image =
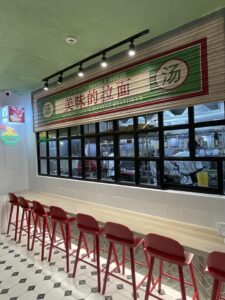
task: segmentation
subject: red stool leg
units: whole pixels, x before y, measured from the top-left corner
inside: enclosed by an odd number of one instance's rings
[[[100,255],[99,240],[99,236],[96,236],[95,239],[96,250],[97,262],[97,271],[98,287],[98,291],[100,294],[101,290],[101,286],[100,273]]]
[[[66,234],[65,238],[66,238],[65,242],[66,254],[66,261],[67,269],[67,273],[69,273],[69,252],[70,246],[69,244],[70,238],[69,234],[70,236],[69,224],[66,224]]]
[[[182,266],[178,266],[179,277],[180,281],[180,286],[181,290],[182,300],[186,300],[186,294],[184,281],[183,270]]]
[[[83,238],[84,244],[88,258],[90,258],[89,250],[88,245],[85,234],[83,234]]]
[[[41,261],[45,260],[44,259],[44,254],[45,240],[46,225],[46,219],[47,218],[43,217],[43,228],[42,243],[42,248]]]
[[[107,280],[108,278],[109,269],[110,265],[112,252],[113,244],[111,241],[110,243],[108,255],[106,268],[104,280],[103,289],[102,294],[104,295],[105,293]]]
[[[112,248],[115,260],[117,265],[117,269],[120,274],[120,266],[118,257],[115,246],[113,243],[113,248]]]
[[[123,254],[122,269],[122,274],[124,275],[125,274],[125,270],[126,256],[126,247],[125,246],[121,246],[123,247],[123,252],[122,250]]]
[[[221,289],[222,282],[216,279],[214,279],[213,288],[212,294],[211,296],[211,300],[218,300],[220,299]]]
[[[15,234],[14,239],[16,242],[17,238],[18,224],[19,220],[19,205],[17,205],[16,212],[16,219],[15,230]]]
[[[151,257],[150,261],[150,265],[149,270],[147,283],[146,287],[145,300],[148,300],[149,296],[150,286],[151,286],[152,276],[153,270],[155,259],[154,257]]]
[[[96,245],[96,239],[94,235],[93,237],[93,242],[94,246],[93,253],[93,259],[94,263],[96,260],[96,250],[97,252]]]
[[[20,242],[21,242],[22,232],[24,220],[24,216],[25,212],[23,209],[22,215],[20,227],[19,241]]]
[[[142,242],[142,245],[145,257],[147,265],[149,266],[150,263],[148,254],[146,249],[144,239]]]
[[[198,289],[196,280],[194,272],[193,264],[191,263],[189,266],[191,276],[193,284],[194,290],[194,294],[195,298],[194,299],[200,300]]]
[[[31,211],[28,211],[27,224],[28,229],[27,238],[27,250],[30,250],[29,243],[30,245],[30,230],[31,216]]]
[[[159,279],[158,288],[158,292],[160,295],[161,291],[162,277],[163,269],[163,262],[164,261],[160,260],[159,265],[159,276],[158,280]]]
[[[38,221],[39,217],[40,216],[36,215],[36,219],[34,225],[33,239],[32,242],[31,250],[33,250],[34,246],[34,244],[36,236]]]
[[[130,258],[131,270],[132,280],[133,292],[133,296],[134,300],[137,300],[136,285],[136,278],[135,271],[134,256],[134,252],[133,248],[130,248]]]
[[[64,229],[62,224],[60,222],[60,226],[62,235],[64,242],[65,243],[66,243],[66,239]]]
[[[80,250],[82,241],[83,233],[80,231],[79,237],[77,250],[76,254],[75,265],[74,263],[73,277],[75,277],[76,272],[78,263]]]
[[[51,239],[51,235],[49,225],[47,217],[46,219],[46,226],[48,233],[50,241]]]
[[[56,222],[53,221],[52,224],[53,222],[53,229],[51,241],[48,260],[49,262],[51,259],[52,252],[53,244],[55,240],[56,234],[56,224],[57,226]]]
[[[7,234],[9,234],[9,233],[11,222],[13,210],[14,205],[10,203],[11,207],[10,209],[10,213],[9,217],[8,224]]]

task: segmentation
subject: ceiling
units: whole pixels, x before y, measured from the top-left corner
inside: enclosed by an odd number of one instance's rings
[[[14,94],[21,94],[29,92],[41,86],[41,79],[86,57],[145,29],[150,28],[150,33],[146,37],[140,38],[139,42],[152,38],[188,22],[198,18],[225,6],[225,0],[127,0],[47,0],[0,0],[0,53],[1,57],[0,72],[0,94],[9,89]],[[65,39],[69,36],[77,37],[77,43],[73,46],[66,44]]]

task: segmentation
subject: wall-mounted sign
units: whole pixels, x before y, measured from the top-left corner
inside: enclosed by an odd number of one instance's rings
[[[0,125],[0,137],[5,144],[10,145],[14,145],[18,143],[20,139],[20,137],[17,132],[16,132],[14,128],[3,125]]]
[[[24,123],[25,121],[25,113],[24,108],[15,106],[6,106],[2,108],[2,119],[3,123]]]
[[[64,122],[73,121],[81,119],[95,117],[99,115],[111,114],[118,112],[141,107],[147,107],[152,104],[208,94],[207,55],[207,39],[204,38],[199,40],[146,59],[142,63],[128,69],[94,81],[85,85],[51,96],[37,100],[37,105],[34,106],[34,122],[35,128],[45,127]]]

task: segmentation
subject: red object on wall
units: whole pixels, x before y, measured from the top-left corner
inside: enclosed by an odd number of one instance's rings
[[[8,106],[8,120],[9,122],[20,123],[24,123],[25,121],[25,113],[24,108],[15,106]]]

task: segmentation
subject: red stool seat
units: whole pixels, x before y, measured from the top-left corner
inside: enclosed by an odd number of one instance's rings
[[[17,239],[17,235],[19,219],[19,204],[18,197],[13,193],[9,193],[8,196],[9,196],[10,210],[9,220],[8,221],[7,234],[9,234],[10,227],[11,225],[15,226],[15,233],[14,238],[15,242]],[[12,221],[14,206],[16,209],[16,220],[14,221]]]
[[[209,254],[207,261],[206,271],[214,278],[213,288],[211,298],[211,300],[216,300],[225,299],[225,298],[221,296],[222,285],[225,280],[225,253],[219,252],[211,252],[213,253]]]
[[[53,247],[54,247],[61,250],[66,252],[66,260],[67,272],[69,272],[69,256],[73,254],[73,252],[70,253],[71,245],[71,224],[76,222],[76,217],[68,217],[66,212],[61,208],[55,206],[51,206],[50,209],[50,214],[53,228],[51,238],[51,242],[48,261],[52,260],[51,259],[52,251]],[[56,234],[57,224],[61,225],[60,226],[61,233],[63,238],[60,240],[56,241]],[[88,248],[88,246],[85,237],[84,238],[86,252],[89,253]],[[65,249],[64,249],[58,246],[63,243],[64,243]],[[65,230],[64,232],[64,228],[65,226]]]
[[[196,299],[199,300],[199,295],[192,262],[193,257],[192,253],[185,252],[183,247],[178,242],[174,240],[160,235],[154,234],[148,234],[145,239],[146,248],[150,255],[150,264],[147,284],[146,289],[145,300],[148,300],[149,295],[158,299],[164,299],[152,294],[152,293],[158,284],[158,290],[160,295],[161,291],[162,276],[165,276],[180,282],[182,300],[186,300],[186,294],[185,285],[193,286],[194,290],[192,300]],[[164,273],[163,268],[163,262],[168,262],[177,265],[179,274],[179,279],[171,275]],[[159,259],[160,262],[159,267],[159,276],[151,288],[150,288],[154,265],[155,259]],[[192,283],[184,281],[183,270],[183,266],[189,266],[190,274],[192,279]]]
[[[22,209],[22,213],[20,229],[19,242],[21,242],[22,232],[23,231],[25,231],[27,234],[27,249],[30,250],[30,246],[29,245],[31,236],[30,236],[31,218],[32,215],[33,219],[34,222],[34,219],[32,212],[33,214],[33,210],[31,206],[30,206],[28,201],[24,198],[20,196],[19,195],[18,201],[19,199],[19,204]],[[26,224],[25,226],[24,222],[26,218]]]
[[[130,229],[123,225],[110,222],[105,223],[105,236],[109,243],[109,248],[104,280],[102,294],[105,294],[108,275],[110,275],[127,283],[132,285],[133,289],[133,298],[136,300],[137,298],[137,294],[136,292],[146,278],[147,274],[140,283],[136,286],[135,263],[143,266],[147,266],[134,260],[134,249],[140,245],[142,245],[144,250],[145,257],[148,265],[148,260],[147,255],[144,248],[144,240],[140,238],[134,237]],[[122,265],[123,267],[123,275],[124,273],[125,265],[125,261],[130,261],[131,269],[132,283],[129,281],[122,278],[118,276],[113,273],[114,270],[110,272],[109,270],[111,262],[111,258],[113,247],[117,244],[122,245],[123,253]],[[126,250],[128,247],[130,254],[130,259],[126,259]]]
[[[37,239],[41,241],[42,243],[42,249],[41,260],[45,259],[44,258],[44,248],[49,245],[45,245],[46,231],[47,228],[47,238],[48,236],[50,240],[51,238],[50,231],[48,221],[48,217],[50,216],[50,212],[46,212],[42,204],[37,201],[33,201],[33,210],[35,215],[35,219],[33,237],[31,250],[33,250],[34,246],[35,239]],[[39,226],[39,229],[42,229],[42,232],[37,233],[38,229]],[[42,225],[41,223],[42,220]]]

